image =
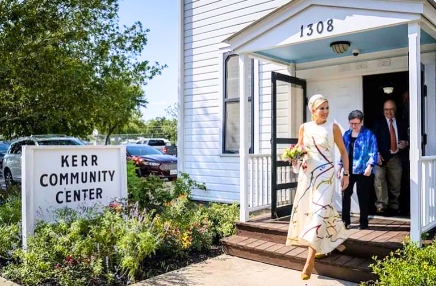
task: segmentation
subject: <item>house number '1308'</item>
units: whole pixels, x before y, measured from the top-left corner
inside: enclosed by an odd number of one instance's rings
[[[324,31],[325,30],[328,32],[332,32],[334,28],[333,23],[333,19],[329,19],[324,23],[323,21],[319,21],[319,22],[315,24],[313,23],[307,25],[306,27],[308,30],[306,34],[307,36],[311,36],[313,35],[315,31],[319,34],[322,34]],[[301,25],[301,30],[300,37],[303,37],[304,35],[304,25]]]

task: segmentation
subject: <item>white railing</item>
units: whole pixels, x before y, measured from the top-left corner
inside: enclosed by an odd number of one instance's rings
[[[298,177],[298,175],[293,172],[290,164],[287,166],[278,168],[277,173],[277,184],[282,184],[292,182],[296,182]],[[296,191],[296,189],[282,189],[277,191],[277,206],[285,205],[289,205],[293,203]],[[282,159],[278,158],[277,160],[279,161]]]
[[[436,156],[424,156],[421,160],[422,164],[421,175],[421,191],[420,198],[422,215],[421,216],[421,232],[426,232],[430,230],[436,226]]]
[[[248,170],[249,174],[248,179],[248,206],[249,212],[252,212],[258,210],[270,208],[271,200],[271,155],[267,154],[250,154],[248,162],[249,163]]]

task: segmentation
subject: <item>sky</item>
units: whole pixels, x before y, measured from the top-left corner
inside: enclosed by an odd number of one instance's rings
[[[168,67],[163,70],[161,75],[155,76],[144,88],[146,96],[149,103],[146,109],[142,109],[143,118],[147,120],[152,118],[165,116],[165,109],[177,102],[178,74],[177,68],[178,66],[178,2],[175,0],[119,0],[120,9],[119,12],[120,24],[130,26],[136,21],[142,22],[144,29],[151,29],[147,36],[148,41],[140,58],[142,60],[147,60],[151,63],[158,62],[162,65],[167,63]]]

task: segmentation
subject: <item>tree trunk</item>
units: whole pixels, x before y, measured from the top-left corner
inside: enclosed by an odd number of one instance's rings
[[[105,139],[105,145],[109,145],[110,143],[110,136],[114,131],[118,124],[116,124],[111,127],[109,129]]]

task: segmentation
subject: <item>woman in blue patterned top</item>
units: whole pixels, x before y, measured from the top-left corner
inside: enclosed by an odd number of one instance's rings
[[[354,184],[356,183],[360,212],[360,224],[359,229],[366,229],[368,226],[368,213],[370,193],[370,188],[373,183],[374,166],[377,162],[378,151],[376,138],[372,131],[363,126],[363,113],[359,110],[355,110],[350,113],[348,117],[350,129],[344,133],[343,138],[348,154],[350,170],[343,170],[350,174],[349,185],[343,192],[342,201],[342,219],[346,227],[349,228],[350,222],[350,215],[351,197],[353,193]],[[342,162],[340,162],[340,167],[338,173],[338,179],[341,175],[342,168]]]

